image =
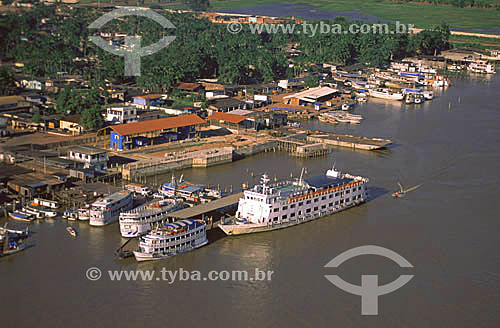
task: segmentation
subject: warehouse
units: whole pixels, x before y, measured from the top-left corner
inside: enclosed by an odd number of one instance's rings
[[[200,127],[205,124],[205,121],[195,114],[189,114],[180,116],[170,117],[153,120],[110,126],[106,128],[110,130],[110,148],[114,150],[127,150],[143,146],[185,139],[191,139],[197,135]]]

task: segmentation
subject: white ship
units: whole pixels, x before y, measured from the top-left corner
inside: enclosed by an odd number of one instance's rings
[[[126,212],[122,212],[119,217],[120,228],[120,232],[123,237],[136,237],[147,233],[152,230],[154,224],[169,219],[168,214],[175,211],[183,208],[182,201],[178,201],[173,199],[164,199],[166,200],[156,201],[142,205],[136,208]]]
[[[206,224],[201,220],[185,219],[157,227],[145,236],[141,237],[138,250],[133,252],[137,261],[144,261],[164,259],[170,257],[193,250],[209,243],[206,236]]]
[[[398,92],[399,93],[391,92],[389,89],[385,88],[377,88],[379,89],[370,90],[368,91],[370,96],[378,98],[393,100],[401,100],[405,97],[404,96],[403,94]]]
[[[471,72],[478,73],[494,74],[496,73],[495,69],[495,65],[491,64],[490,65],[487,61],[481,60],[471,62],[467,67],[467,70]]]
[[[244,196],[240,198],[235,218],[232,222],[219,224],[219,227],[228,235],[236,235],[269,231],[288,227],[310,221],[361,204],[367,200],[367,187],[368,179],[363,177],[344,174],[332,168],[323,175],[302,180],[302,175],[298,181],[286,181],[269,185],[269,179],[267,175],[263,176],[261,185],[256,185],[253,189],[244,191]]]
[[[121,212],[130,210],[133,206],[133,199],[132,195],[128,192],[118,192],[104,198],[98,200],[92,203],[90,211],[90,217],[89,224],[93,226],[103,226],[117,221]]]

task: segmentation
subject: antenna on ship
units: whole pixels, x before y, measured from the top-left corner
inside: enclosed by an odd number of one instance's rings
[[[302,185],[303,181],[304,168],[302,168],[301,173],[299,180],[299,185]]]

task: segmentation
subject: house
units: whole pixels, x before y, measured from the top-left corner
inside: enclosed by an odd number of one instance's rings
[[[225,98],[221,99],[215,99],[210,101],[209,109],[212,113],[219,112],[227,112],[238,109],[246,109],[247,104],[244,102],[235,98]]]
[[[33,114],[29,113],[22,112],[20,113],[6,113],[2,114],[4,118],[7,118],[10,123],[11,127],[16,130],[40,130],[44,128],[44,123],[40,122],[33,122]]]
[[[29,110],[30,106],[31,105],[27,102],[26,102],[24,98],[20,96],[1,96],[0,99],[0,112],[13,111],[25,111]]]
[[[22,196],[27,197],[34,197],[48,194],[52,192],[63,190],[66,186],[66,182],[61,180],[44,176],[36,176],[32,174],[25,174],[21,175],[17,175],[7,182],[7,185],[10,190],[15,192]]]
[[[139,110],[141,111],[137,111],[137,121],[140,121],[155,120],[166,116],[165,111],[159,110]]]
[[[137,96],[133,97],[133,104],[140,108],[145,108],[148,106],[159,106],[163,103],[162,99],[164,95],[158,94],[149,94],[151,95],[147,95]]]
[[[73,161],[78,162],[83,164],[83,168],[87,168],[92,169],[99,172],[105,172],[107,169],[107,164],[108,160],[107,151],[98,148],[87,146],[73,146],[67,150],[67,158]]]
[[[191,93],[199,95],[203,95],[204,93],[204,88],[200,83],[196,83],[180,82],[174,87],[176,88],[183,92],[187,93]]]
[[[256,124],[255,120],[251,120],[247,116],[229,113],[216,112],[206,118],[209,123],[209,125],[218,127],[225,128],[233,132],[237,132],[243,130],[254,129],[256,128]]]
[[[174,139],[189,139],[197,136],[198,128],[206,123],[205,121],[195,114],[184,115],[137,122],[118,125],[112,125],[103,130],[110,130],[110,148],[116,150],[130,149],[146,145],[157,142],[168,142]]]
[[[110,106],[106,109],[105,121],[113,123],[121,123],[119,124],[129,123],[137,121],[137,108],[134,106],[118,106],[114,105]]]
[[[59,125],[60,129],[71,132],[74,135],[78,135],[83,133],[84,129],[83,125],[80,124],[81,116],[80,114],[75,114],[71,115],[65,116],[59,120]]]
[[[31,79],[23,79],[20,81],[20,85],[23,87],[27,89],[36,90],[42,90],[42,89],[45,84],[45,82],[41,80]]]

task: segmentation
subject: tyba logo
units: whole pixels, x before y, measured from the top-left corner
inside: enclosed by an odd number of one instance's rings
[[[402,287],[413,278],[413,275],[402,275],[392,282],[388,284],[380,286],[378,284],[378,275],[361,275],[361,286],[351,284],[345,281],[336,275],[325,275],[325,277],[337,287],[349,293],[361,296],[361,315],[378,315],[378,296],[390,293]],[[351,249],[337,256],[325,265],[325,267],[337,267],[347,260],[360,255],[378,255],[386,257],[397,263],[400,267],[409,268],[414,267],[405,258],[391,250],[382,247],[370,245],[365,245]]]
[[[99,36],[89,36],[90,40],[102,49],[113,54],[124,57],[125,64],[124,69],[125,76],[140,76],[141,70],[141,57],[152,54],[168,46],[176,37],[174,36],[164,36],[157,42],[148,46],[141,48],[141,36],[125,36],[125,43],[123,47],[117,47],[111,45]],[[98,29],[114,19],[125,16],[140,16],[150,18],[159,24],[164,28],[176,28],[169,20],[150,9],[144,8],[126,7],[117,9],[103,15],[88,26],[89,29]]]

